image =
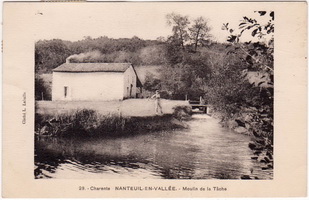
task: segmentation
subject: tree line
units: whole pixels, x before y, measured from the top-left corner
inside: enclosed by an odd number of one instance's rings
[[[65,62],[67,57],[71,55],[97,51],[101,53],[102,55],[100,59],[101,62],[131,62],[137,65],[157,65],[162,63],[160,54],[163,52],[163,42],[156,40],[144,40],[137,37],[129,38],[113,39],[105,36],[97,38],[86,37],[82,40],[74,42],[61,40],[62,39],[44,40],[37,41],[35,45],[35,72],[39,74],[46,73],[51,73],[53,69]],[[144,55],[153,55],[152,57]]]

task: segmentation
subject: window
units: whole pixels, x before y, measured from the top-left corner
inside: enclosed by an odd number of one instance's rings
[[[130,88],[130,97],[132,97],[132,91],[133,85],[131,83]]]
[[[68,87],[66,86],[64,86],[64,96],[66,99],[68,92]]]

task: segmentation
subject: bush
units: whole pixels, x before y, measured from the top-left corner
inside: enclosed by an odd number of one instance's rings
[[[173,111],[173,115],[176,119],[185,120],[186,120],[190,118],[192,114],[192,111],[191,106],[175,106],[177,107],[173,107],[174,113]]]
[[[84,109],[82,110],[78,110],[74,112],[52,116],[50,115],[42,115],[36,114],[36,130],[37,134],[44,135],[50,135],[54,136],[55,135],[59,136],[72,135],[94,135],[99,133],[97,132],[114,132],[121,128],[119,124],[123,123],[124,119],[120,116],[113,115],[105,116],[99,114],[93,110]]]
[[[35,100],[51,100],[51,93],[48,88],[43,79],[38,75],[36,75],[35,78]]]

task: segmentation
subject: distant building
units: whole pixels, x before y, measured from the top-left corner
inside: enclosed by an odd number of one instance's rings
[[[135,98],[141,96],[142,90],[142,85],[132,64],[128,63],[64,63],[53,70],[52,100],[79,101],[99,101],[120,100],[128,98]]]

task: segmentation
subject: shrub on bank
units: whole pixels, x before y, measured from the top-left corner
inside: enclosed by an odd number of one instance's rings
[[[173,116],[177,119],[182,120],[186,120],[190,118],[192,114],[192,110],[191,106],[186,105],[184,106],[177,106],[173,107],[174,113],[173,111]]]

